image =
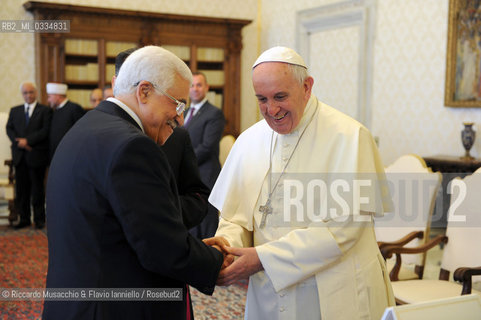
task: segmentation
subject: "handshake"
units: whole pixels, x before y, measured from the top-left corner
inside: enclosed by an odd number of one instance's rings
[[[264,269],[263,268],[262,264],[254,247],[244,248],[239,248],[231,247],[228,241],[223,237],[219,236],[201,240],[206,244],[213,247],[220,251],[224,256],[224,261],[219,274],[216,284],[220,286],[227,286],[232,284],[241,279],[248,279],[253,274]]]

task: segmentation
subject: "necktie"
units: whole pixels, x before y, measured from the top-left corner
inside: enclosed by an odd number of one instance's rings
[[[29,105],[28,105],[25,112],[25,122],[27,126],[29,122]]]
[[[186,124],[190,122],[194,115],[195,108],[194,107],[190,107],[189,111],[187,115],[187,119],[184,123],[184,127]]]
[[[186,320],[192,320],[191,310],[190,305],[191,307],[190,298],[190,294],[189,285],[186,284],[185,288],[186,290],[186,303],[187,307],[186,314]]]

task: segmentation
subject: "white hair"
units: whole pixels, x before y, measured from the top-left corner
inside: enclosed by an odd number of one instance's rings
[[[290,71],[295,80],[297,81],[302,85],[307,77],[309,77],[308,69],[300,65],[288,64],[288,68]]]
[[[127,57],[120,70],[115,82],[114,91],[114,96],[134,93],[136,89],[136,85],[143,80],[151,82],[155,86],[165,91],[172,87],[174,83],[175,76],[178,75],[182,78],[192,83],[192,73],[186,64],[179,58],[169,51],[158,46],[146,46],[135,51]]]
[[[29,84],[33,86],[36,91],[37,89],[35,83],[29,81],[25,81],[21,83],[19,87],[19,89],[22,93],[23,86],[27,84]]]

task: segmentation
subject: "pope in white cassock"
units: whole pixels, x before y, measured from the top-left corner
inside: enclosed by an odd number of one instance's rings
[[[249,278],[245,319],[350,319],[380,319],[386,307],[394,304],[391,287],[383,259],[379,251],[373,231],[373,216],[381,214],[389,209],[389,200],[384,185],[378,182],[384,179],[383,167],[375,144],[369,132],[363,125],[320,101],[311,92],[314,80],[309,76],[303,59],[293,50],[285,47],[274,47],[264,52],[255,62],[252,73],[253,85],[263,119],[240,135],[232,149],[208,200],[222,213],[216,237],[204,240],[208,244],[221,246],[226,253],[237,258],[220,273],[217,285],[229,285],[242,278]],[[317,190],[324,190],[319,177],[325,177],[327,189],[338,195],[334,200],[342,210],[332,211],[329,199],[322,196],[313,197],[320,204],[308,205],[285,197],[292,188],[292,177],[296,177],[307,185],[310,176],[318,186]],[[362,175],[368,175],[372,180],[354,187]],[[312,211],[321,211],[322,205],[328,205],[322,216]],[[338,198],[344,194],[352,196],[352,201]],[[296,189],[295,198],[307,189]],[[285,214],[295,209],[303,214]]]

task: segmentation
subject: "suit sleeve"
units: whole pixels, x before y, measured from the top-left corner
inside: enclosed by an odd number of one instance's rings
[[[210,191],[201,180],[197,164],[197,160],[192,146],[191,141],[187,132],[184,135],[185,139],[183,145],[184,149],[179,172],[179,183],[178,188],[181,202],[183,223],[189,229],[196,226],[201,223],[207,213],[208,205],[208,198]]]
[[[9,138],[13,145],[17,145],[17,141],[15,140],[18,136],[16,131],[15,128],[14,109],[13,107],[10,111],[6,126],[6,131]]]
[[[217,148],[218,150],[220,139],[221,139],[225,124],[225,119],[223,113],[218,109],[213,112],[213,117],[206,122],[203,132],[202,142],[196,146],[194,150],[198,160],[199,165],[209,160],[212,155]]]
[[[128,142],[113,155],[110,169],[106,178],[108,198],[130,244],[137,255],[142,266],[148,270],[185,282],[208,294],[212,293],[223,259],[222,254],[214,248],[206,246],[200,241],[191,236],[183,224],[177,197],[171,183],[173,177],[166,158],[155,143],[146,137],[137,137]]]

